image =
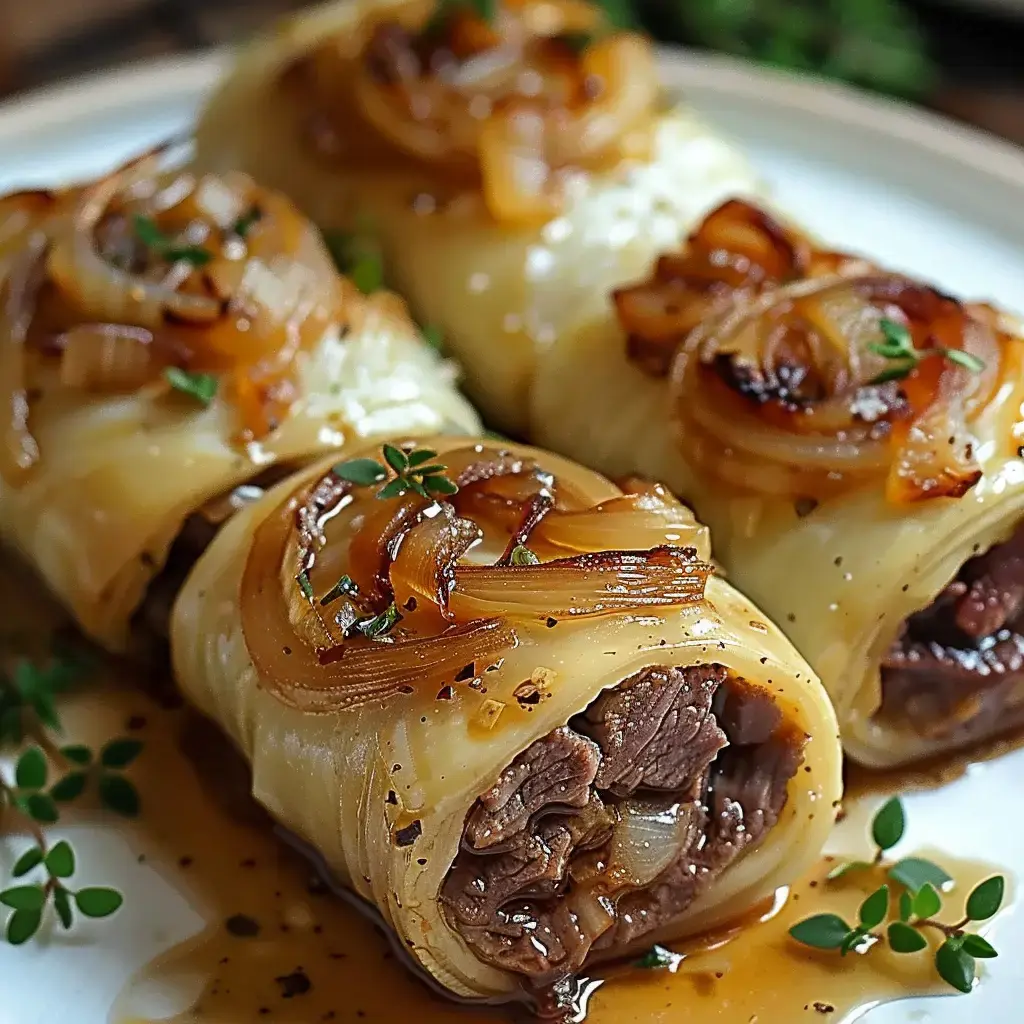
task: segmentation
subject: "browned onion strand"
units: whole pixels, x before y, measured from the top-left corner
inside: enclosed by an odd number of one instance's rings
[[[423,518],[401,538],[396,555],[390,566],[390,584],[397,601],[404,606],[407,595],[419,596],[434,603],[445,618],[451,621],[454,617],[449,608],[449,597],[455,585],[455,564],[475,544],[481,539],[482,532],[476,524],[458,516],[451,504],[443,504],[430,509],[434,514]]]
[[[616,293],[615,300],[632,359],[655,375],[669,371],[678,441],[691,464],[742,491],[788,497],[821,497],[883,477],[888,500],[900,502],[963,494],[979,477],[969,421],[989,403],[1004,368],[1005,335],[983,307],[966,307],[934,289],[843,254],[823,251],[747,203],[734,199],[716,210],[693,232],[682,255],[659,259],[652,281]],[[902,379],[878,384],[875,379],[893,369],[893,360],[873,350],[883,339],[883,319],[905,326],[919,352],[958,350],[973,356],[981,368],[976,374],[940,355],[928,355],[907,368]]]
[[[611,499],[592,508],[577,510],[555,510],[538,524],[536,532],[546,543],[580,552],[597,552],[617,548],[627,535],[637,548],[652,548],[667,544],[696,548],[700,558],[706,561],[710,559],[710,541],[707,528],[696,522],[691,512],[660,484],[646,484],[636,492]]]
[[[701,602],[706,582],[713,569],[698,559],[695,549],[664,546],[647,551],[607,551],[585,554],[527,566],[489,566],[459,565],[455,570],[455,585],[448,602],[458,621],[503,612],[511,616],[578,617],[647,608],[678,606]]]
[[[347,641],[336,648],[319,653],[299,639],[290,624],[286,599],[280,587],[279,572],[294,525],[294,504],[288,499],[257,528],[241,581],[240,615],[246,646],[262,684],[284,703],[310,713],[328,713],[349,709],[374,701],[384,701],[417,688],[451,683],[459,670],[474,659],[491,657],[516,644],[516,634],[508,623],[495,619],[465,623],[428,638]]]

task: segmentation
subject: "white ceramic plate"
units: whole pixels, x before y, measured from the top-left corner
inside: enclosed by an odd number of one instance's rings
[[[665,76],[704,114],[747,149],[785,207],[822,237],[913,271],[963,295],[994,300],[1024,314],[1024,152],[907,109],[818,82],[753,70],[737,63],[665,53]],[[130,845],[116,834],[85,829],[75,833],[82,864],[96,865],[123,884],[127,899],[116,928],[85,928],[82,941],[38,943],[16,949],[0,944],[0,1024],[105,1024],[113,998],[133,971],[171,945],[200,930],[204,912],[151,867],[138,864]],[[98,173],[146,145],[187,127],[222,66],[215,56],[127,69],[39,94],[0,110],[0,190]],[[1024,873],[1024,750],[972,769],[965,778],[939,791],[908,797],[909,830],[902,849],[936,846],[956,856],[988,860],[1015,874]],[[964,1019],[1018,1024],[1024,976],[1024,915],[1010,910],[995,923],[994,940],[1005,955],[984,965],[981,983],[971,997],[904,1001],[869,1011],[868,1024],[960,1024]],[[0,875],[9,866],[0,841]]]

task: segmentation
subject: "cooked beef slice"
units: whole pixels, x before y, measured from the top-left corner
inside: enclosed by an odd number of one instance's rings
[[[929,607],[908,617],[882,663],[882,716],[910,727],[921,735],[970,741],[990,735],[1015,724],[1024,714],[1007,714],[1007,704],[1016,704],[1015,691],[1024,687],[1024,524],[1007,541],[966,562],[955,579],[937,597]]]
[[[526,975],[534,985],[550,985],[581,968],[591,950],[614,951],[678,916],[745,848],[759,841],[776,822],[786,800],[787,786],[802,759],[802,741],[784,730],[781,714],[769,692],[731,677],[721,665],[682,669],[655,667],[639,673],[600,695],[581,715],[537,741],[513,761],[468,813],[461,849],[439,895],[448,920],[482,961]],[[611,870],[614,831],[628,810],[652,806],[674,816],[681,846],[674,860],[647,885],[636,885]]]

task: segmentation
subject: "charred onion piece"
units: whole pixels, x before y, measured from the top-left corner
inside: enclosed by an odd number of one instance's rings
[[[883,477],[888,499],[896,503],[962,495],[979,479],[970,424],[994,394],[1001,367],[1003,337],[990,310],[965,306],[931,288],[840,254],[823,251],[749,204],[734,199],[713,212],[693,234],[681,255],[661,258],[651,283],[616,293],[615,300],[632,358],[645,370],[661,375],[671,366],[671,387],[681,449],[695,466],[745,491],[814,500]],[[900,331],[922,352],[962,354],[969,367],[947,358],[926,358],[897,368],[878,350],[887,323]]]

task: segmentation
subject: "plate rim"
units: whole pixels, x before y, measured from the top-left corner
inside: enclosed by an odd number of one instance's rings
[[[656,49],[663,82],[669,88],[683,93],[694,88],[804,114],[817,119],[840,121],[880,138],[896,139],[958,164],[977,177],[990,177],[1024,191],[1024,149],[986,132],[920,108],[813,75],[763,67],[738,58],[661,45]],[[233,48],[218,49],[130,63],[15,96],[0,104],[0,138],[8,140],[78,116],[164,100],[177,93],[206,94],[229,64]]]

